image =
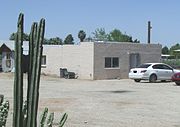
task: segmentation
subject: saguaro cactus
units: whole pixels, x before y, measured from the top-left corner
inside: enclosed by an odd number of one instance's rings
[[[45,19],[41,19],[38,27],[38,23],[33,23],[31,30],[29,41],[29,59],[28,80],[27,97],[27,101],[25,101],[25,105],[23,107],[23,73],[22,69],[23,65],[22,66],[23,47],[22,49],[23,41],[23,25],[24,15],[21,13],[19,16],[17,27],[18,29],[16,34],[15,45],[15,70],[14,91],[14,104],[13,123],[13,127],[37,127],[37,113],[38,109],[39,91],[40,78],[41,66],[41,61],[43,48],[42,46],[44,38],[45,28]],[[43,127],[47,116],[48,111],[47,107],[44,112],[44,114],[39,125]],[[51,127],[53,122],[54,117],[54,113],[51,113],[48,120],[47,127]],[[62,127],[67,119],[67,114],[65,114],[62,118],[59,124]]]
[[[29,63],[28,80],[27,101],[27,126],[30,127],[36,127],[37,111],[38,106],[39,90],[40,77],[41,65],[42,49],[42,45],[44,37],[45,27],[45,20],[41,19],[39,26],[37,31],[37,23],[33,23],[31,33],[29,47],[29,52],[30,58]],[[24,15],[21,13],[19,16],[17,25],[18,29],[16,34],[15,45],[15,70],[14,91],[14,106],[13,123],[13,127],[21,127],[26,124],[22,122],[24,118],[23,111],[23,82],[22,59],[23,51],[22,47],[23,43],[23,27]]]

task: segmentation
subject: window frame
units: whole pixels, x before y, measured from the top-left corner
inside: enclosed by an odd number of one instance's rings
[[[120,67],[120,63],[119,65],[120,61],[119,63],[119,57],[104,57],[104,68],[107,69],[119,69]],[[111,61],[106,61],[109,59]],[[109,62],[111,63],[106,63]]]

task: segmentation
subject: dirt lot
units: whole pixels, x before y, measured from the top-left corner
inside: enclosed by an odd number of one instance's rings
[[[180,127],[180,87],[171,82],[157,83],[146,83],[148,82],[135,83],[134,81],[126,79],[120,80],[103,80],[99,81],[79,80],[68,80],[44,76],[41,78],[40,97],[39,112],[41,112],[44,107],[48,107],[51,112],[55,112],[55,124],[57,124],[58,120],[62,113],[67,112],[69,116],[65,127]],[[0,74],[0,93],[5,95],[6,99],[10,100],[11,110],[8,119],[7,127],[11,127],[12,115],[12,110],[13,80],[13,74]],[[24,87],[26,89],[27,87],[27,83]]]

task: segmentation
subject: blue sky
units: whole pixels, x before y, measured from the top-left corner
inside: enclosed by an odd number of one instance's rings
[[[138,38],[141,42],[146,43],[147,41],[147,23],[150,19],[152,26],[152,34],[151,41],[154,43],[159,43],[163,45],[171,46],[175,44],[180,42],[180,0],[50,0],[24,0],[20,1],[10,0],[5,0],[1,1],[0,8],[0,40],[8,40],[11,33],[16,31],[16,25],[19,13],[23,12],[25,16],[25,32],[29,33],[32,22],[38,21],[42,18],[46,18],[46,38],[56,37],[57,36],[63,39],[69,34],[71,33],[76,41],[79,41],[77,37],[78,31],[82,29],[86,32],[87,36],[92,35],[96,28],[105,28],[107,33],[116,28],[127,34],[132,36],[134,39]]]

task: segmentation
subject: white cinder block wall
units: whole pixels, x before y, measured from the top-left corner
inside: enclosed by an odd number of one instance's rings
[[[46,65],[43,69],[42,67],[42,73],[53,75],[60,76],[60,68],[67,68],[69,72],[70,71],[75,72],[80,79],[93,79],[93,43],[83,43],[79,45],[65,45],[61,46],[57,45],[53,46],[54,45],[44,45],[43,48],[43,55],[46,55]]]

